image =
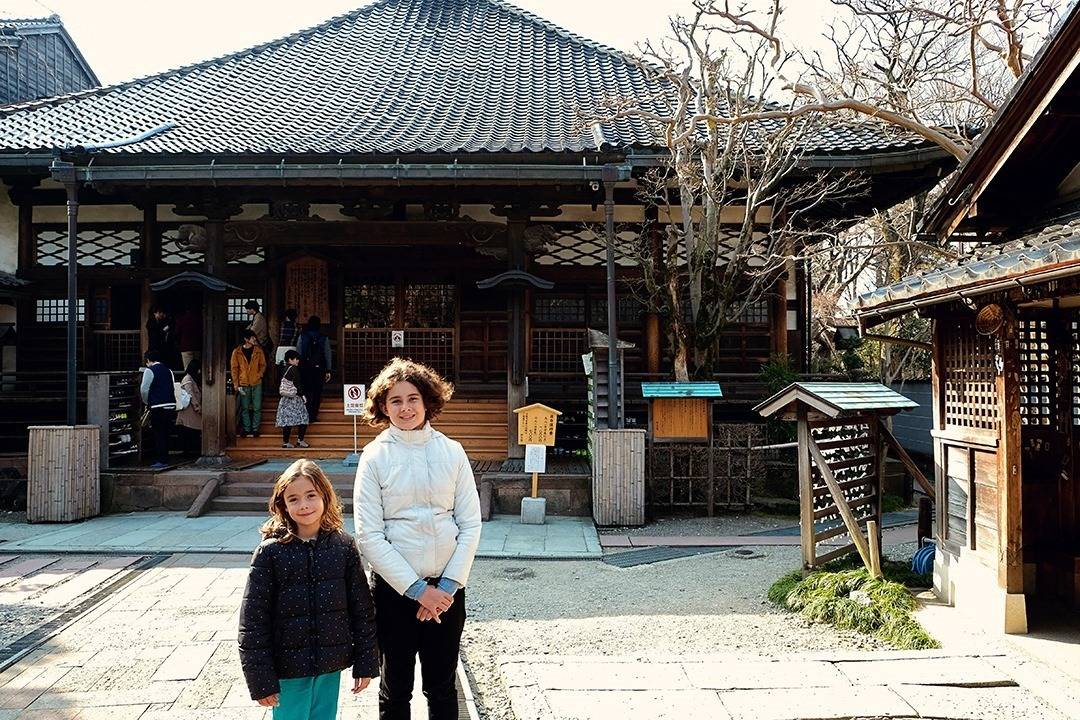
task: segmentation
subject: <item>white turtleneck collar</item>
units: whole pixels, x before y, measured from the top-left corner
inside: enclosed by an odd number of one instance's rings
[[[387,431],[391,437],[404,443],[418,445],[426,443],[432,436],[433,430],[429,422],[425,421],[423,427],[412,430],[403,430],[391,424],[387,429]]]

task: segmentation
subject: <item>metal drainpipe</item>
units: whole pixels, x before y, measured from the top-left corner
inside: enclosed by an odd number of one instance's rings
[[[607,281],[607,322],[608,344],[608,429],[618,429],[622,427],[621,397],[619,391],[621,383],[617,351],[617,316],[614,244],[614,190],[617,177],[617,167],[605,166],[602,173],[605,191],[605,214]]]
[[[67,269],[67,296],[68,304],[67,327],[67,386],[66,390],[67,410],[67,425],[74,426],[77,422],[77,309],[78,305],[77,284],[77,251],[78,185],[73,164],[54,159],[51,169],[53,177],[64,184],[67,195],[67,232],[68,246]]]

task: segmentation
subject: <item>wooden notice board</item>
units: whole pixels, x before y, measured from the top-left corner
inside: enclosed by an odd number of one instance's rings
[[[286,265],[285,296],[285,307],[298,310],[298,322],[304,324],[310,316],[319,316],[324,324],[330,320],[328,273],[327,262],[320,258],[308,256],[291,261]]]
[[[537,445],[554,446],[557,418],[563,413],[542,404],[537,403],[513,410],[518,416],[518,443],[522,445]]]
[[[663,440],[709,440],[709,398],[654,398],[652,402],[652,430],[654,439]]]

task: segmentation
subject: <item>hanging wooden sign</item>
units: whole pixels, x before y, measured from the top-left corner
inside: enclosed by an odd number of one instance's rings
[[[326,261],[320,258],[309,256],[293,260],[286,265],[285,282],[285,308],[296,308],[300,323],[304,323],[310,316],[317,316],[325,323],[329,321],[330,314],[329,305],[328,270]]]

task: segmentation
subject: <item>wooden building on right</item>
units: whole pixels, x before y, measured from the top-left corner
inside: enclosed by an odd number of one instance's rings
[[[926,242],[948,243],[963,259],[860,297],[856,311],[864,331],[909,311],[932,318],[933,439],[937,493],[935,591],[966,614],[982,615],[988,626],[1019,634],[1044,619],[1080,608],[1080,70],[1080,13],[1075,3],[1034,59],[931,210],[923,227]]]

